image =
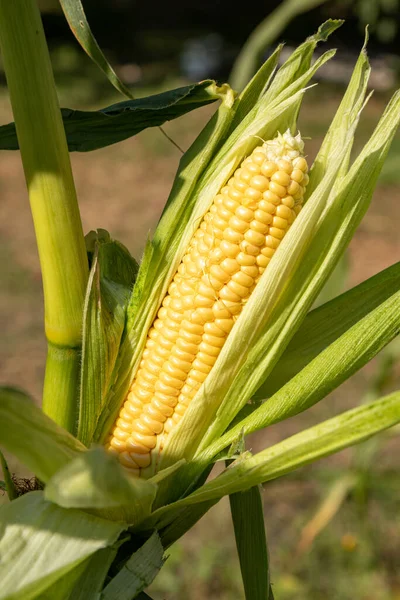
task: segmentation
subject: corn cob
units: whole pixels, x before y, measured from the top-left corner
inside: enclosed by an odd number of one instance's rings
[[[257,147],[243,162],[217,196],[193,237],[163,301],[157,316],[149,332],[139,369],[107,442],[107,449],[117,455],[122,465],[137,475],[151,463],[153,450],[162,448],[165,437],[181,419],[191,401],[210,372],[237,318],[288,229],[301,209],[305,187],[308,183],[307,162],[302,155],[303,145],[300,135],[294,137],[288,132]]]

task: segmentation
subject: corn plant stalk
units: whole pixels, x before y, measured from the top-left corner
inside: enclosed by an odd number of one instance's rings
[[[47,47],[39,11],[35,0],[0,0],[0,42],[24,169],[36,234],[43,279],[45,307],[45,329],[49,350],[44,387],[43,410],[58,423],[70,431],[74,429],[76,408],[77,383],[84,297],[88,273],[88,268],[82,227],[65,136]]]

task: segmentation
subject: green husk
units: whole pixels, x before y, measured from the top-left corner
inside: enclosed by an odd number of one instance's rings
[[[139,266],[123,245],[111,239],[110,235],[104,229],[96,233],[92,232],[86,237],[92,261],[85,302],[83,320],[83,336],[78,430],[77,437],[87,446],[92,442],[94,431],[105,402],[105,398],[111,383],[113,371],[117,359],[126,319],[126,310]]]
[[[333,390],[366,364],[400,333],[400,314],[398,309],[400,301],[400,291],[397,291],[349,329],[310,362],[294,377],[283,386],[262,405],[246,418],[241,420],[231,429],[208,448],[202,458],[206,461],[230,444],[237,438],[286,419],[306,410],[324,398]]]
[[[77,457],[86,449],[79,441],[42,412],[26,395],[17,390],[9,388],[0,388],[0,444],[27,466],[41,481],[45,482],[60,469],[69,463],[72,459]]]
[[[124,525],[105,520],[77,511],[63,509],[44,500],[42,492],[31,492],[9,504],[2,506],[0,510],[0,600],[28,600],[37,598],[58,580],[70,572],[98,550],[113,544],[124,529]]]
[[[59,470],[53,476],[47,483],[45,490],[45,498],[65,508],[78,508],[91,511],[102,517],[131,524],[135,524],[141,521],[150,514],[152,505],[157,491],[157,485],[153,482],[132,476],[121,467],[116,458],[108,453],[102,448],[95,448],[84,453]]]
[[[382,304],[400,289],[400,261],[327,303],[309,313],[287,347],[285,351],[266,380],[258,389],[253,396],[256,401],[268,398],[278,391],[291,379],[305,367],[324,350]],[[378,329],[375,334],[379,335]]]
[[[262,61],[262,55],[271,44],[275,41],[286,26],[294,19],[297,14],[304,12],[322,3],[327,0],[285,0],[278,5],[254,30],[244,45],[239,55],[234,64],[230,78],[232,87],[241,91],[253,75],[259,65]],[[337,22],[336,28],[341,25],[342,21],[330,21],[332,29]],[[322,37],[325,28],[322,26],[319,32]],[[328,24],[324,25],[327,29]]]

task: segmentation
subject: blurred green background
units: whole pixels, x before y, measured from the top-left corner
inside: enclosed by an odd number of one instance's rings
[[[265,486],[263,497],[270,550],[273,587],[276,600],[400,600],[400,510],[399,432],[393,432]],[[257,0],[239,10],[226,0],[188,4],[182,1],[88,0],[83,3],[94,34],[119,75],[139,97],[209,77],[227,81],[237,54],[253,29],[280,3]],[[365,22],[371,23],[369,52],[373,68],[371,87],[376,90],[363,115],[358,133],[358,149],[367,138],[399,80],[400,46],[400,0],[329,0],[293,19],[278,37],[287,42],[287,51],[315,31],[324,18],[346,18],[346,23],[327,44],[339,48],[338,56],[321,70],[319,84],[307,93],[299,119],[300,132],[308,139],[306,149],[311,162],[337,106],[363,40]],[[168,195],[181,153],[155,128],[122,143],[87,154],[71,155],[85,232],[104,227],[139,259],[147,234],[153,231]],[[0,310],[1,317],[0,382],[23,387],[40,402],[45,356],[41,276],[19,153],[3,152],[0,161]],[[231,600],[244,598],[227,500],[213,508],[196,527],[170,550],[168,562],[149,592],[157,600]],[[334,281],[333,294],[353,286],[400,259],[400,134],[396,136],[371,206],[348,250],[346,271]],[[62,107],[93,109],[123,100],[79,48],[54,0],[40,1]],[[247,447],[255,451],[353,406],[368,397],[400,387],[399,349],[393,345],[388,353],[374,361],[316,407],[306,413],[252,437]],[[185,150],[215,109],[213,105],[165,125],[164,130]],[[0,123],[13,120],[2,70],[0,74]],[[22,476],[29,476],[14,462],[11,467]]]

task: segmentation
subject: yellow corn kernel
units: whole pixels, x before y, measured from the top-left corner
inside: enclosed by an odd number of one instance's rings
[[[237,318],[292,222],[300,211],[305,187],[308,183],[307,162],[301,154],[303,146],[300,136],[294,137],[287,133],[260,145],[243,162],[217,196],[193,237],[172,281],[148,336],[138,372],[107,442],[107,450],[118,456],[122,465],[137,476],[152,463],[153,453],[161,451],[167,435],[178,424],[195,395],[209,375]]]

